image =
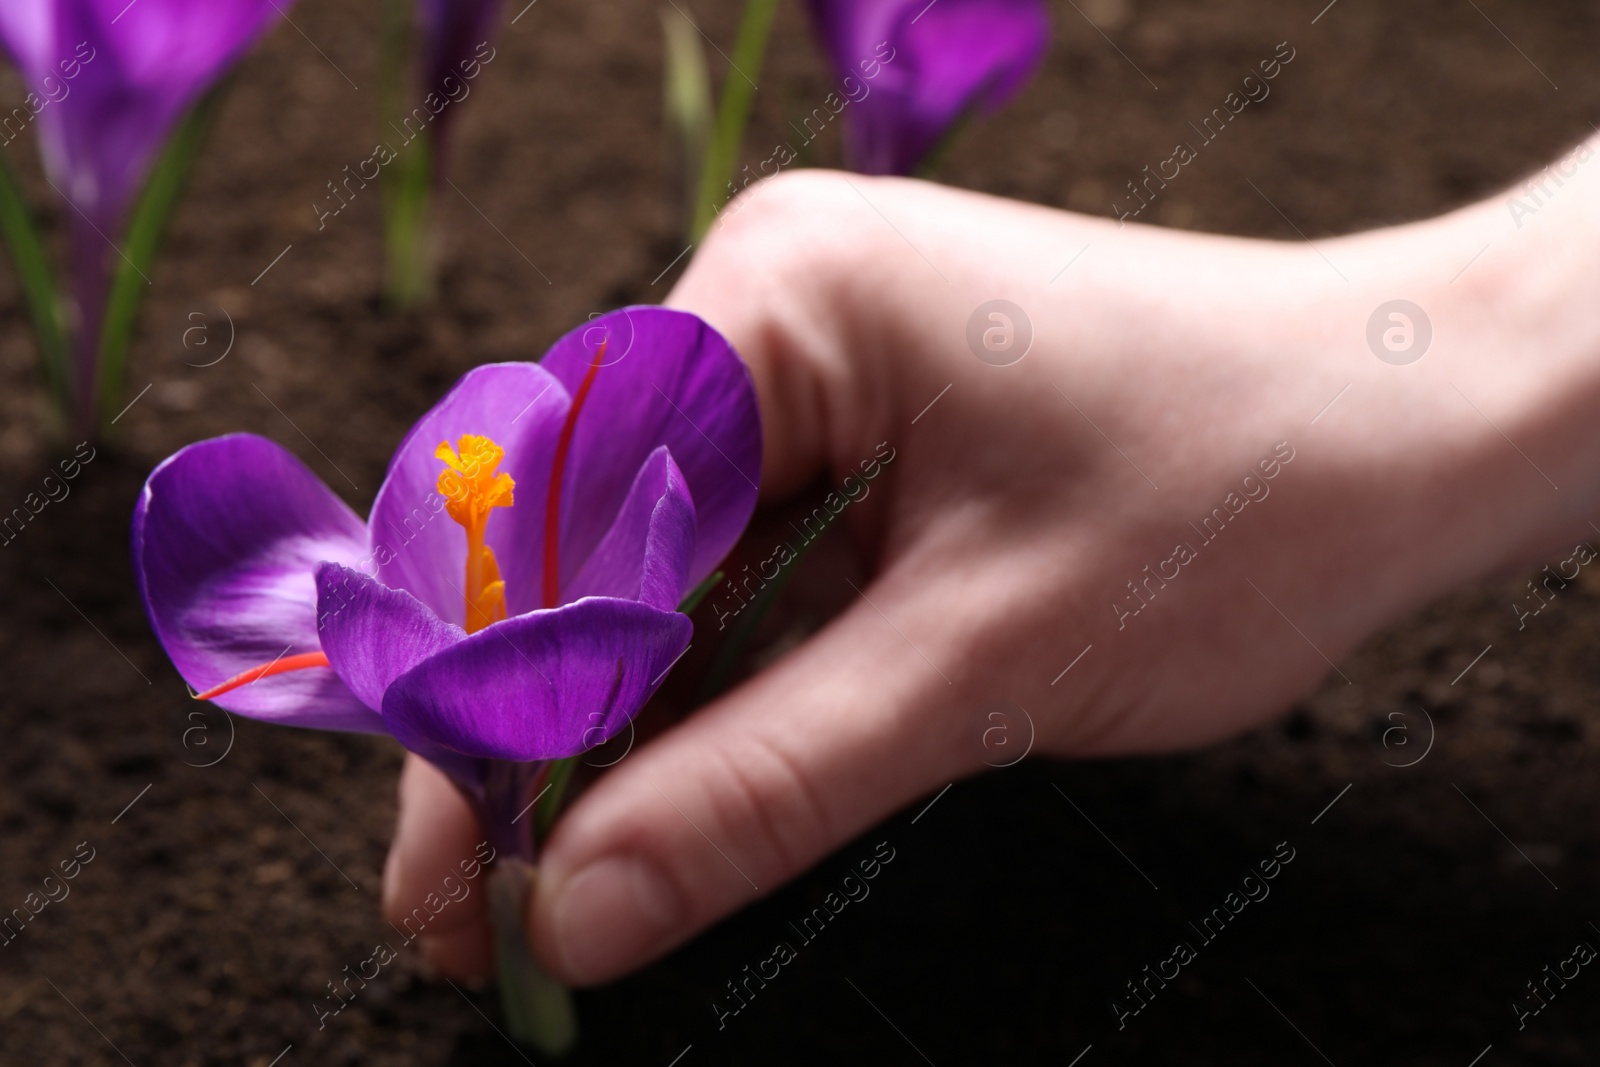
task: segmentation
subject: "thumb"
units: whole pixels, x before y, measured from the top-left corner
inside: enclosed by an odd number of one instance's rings
[[[535,948],[548,967],[571,984],[590,984],[616,977],[666,952],[745,903],[769,893],[836,847],[919,795],[972,769],[979,759],[956,706],[960,678],[952,682],[917,651],[949,646],[937,631],[949,614],[890,597],[879,582],[810,642],[616,765],[563,815],[544,855],[530,920]]]

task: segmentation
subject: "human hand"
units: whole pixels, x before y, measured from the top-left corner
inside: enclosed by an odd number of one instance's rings
[[[578,985],[608,980],[663,953],[920,795],[985,767],[984,711],[1003,701],[1028,709],[1042,754],[1073,757],[1165,751],[1212,741],[1261,721],[1310,689],[1360,638],[1458,584],[1580,536],[1600,494],[1600,438],[1584,415],[1600,397],[1600,325],[1586,307],[1597,269],[1594,178],[1517,227],[1496,200],[1426,223],[1314,243],[1249,241],[1128,226],[908,181],[810,173],[765,183],[731,208],[669,299],[724,331],[751,366],[764,415],[766,496],[784,497],[822,474],[841,479],[888,442],[897,459],[844,519],[874,574],[839,618],[771,667],[632,753],[574,802],[548,843],[528,925],[538,952],[555,974]],[[385,879],[387,912],[400,917],[480,840],[465,805],[439,773],[412,757],[402,778],[400,823]],[[1009,367],[982,362],[967,343],[968,317],[997,296],[1020,304],[1033,325],[1032,351]],[[1422,306],[1432,325],[1430,350],[1400,367],[1377,358],[1365,337],[1374,309],[1400,296]],[[448,909],[427,951],[446,973],[467,977],[491,970],[484,915],[470,906]]]

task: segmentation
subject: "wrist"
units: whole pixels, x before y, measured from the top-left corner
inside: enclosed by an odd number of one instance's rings
[[[1521,563],[1592,532],[1588,525],[1600,500],[1600,342],[1595,294],[1600,282],[1600,144],[1590,142],[1569,151],[1548,167],[1506,191],[1446,218],[1482,255],[1446,289],[1462,290],[1444,296],[1445,313],[1459,316],[1460,359],[1441,351],[1441,363],[1453,374],[1452,392],[1469,395],[1489,442],[1511,471],[1504,483],[1505,500],[1522,504],[1522,522],[1503,523],[1509,536],[1500,565]]]
[[[1600,319],[1592,296],[1600,275],[1600,150],[1590,145],[1580,157],[1568,152],[1528,194],[1526,183],[1442,217],[1318,244],[1345,280],[1325,274],[1328,314],[1308,317],[1313,334],[1339,322],[1337,344],[1325,344],[1324,382],[1330,398],[1347,381],[1350,393],[1315,426],[1316,437],[1356,476],[1386,487],[1389,504],[1420,534],[1442,537],[1416,575],[1434,590],[1493,570],[1526,563],[1582,534],[1600,498]],[[1390,318],[1397,299],[1414,305]]]

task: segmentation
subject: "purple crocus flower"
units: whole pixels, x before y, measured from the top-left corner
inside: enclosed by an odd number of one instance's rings
[[[994,111],[1019,90],[1043,58],[1050,34],[1045,0],[823,0],[808,0],[818,32],[851,101],[846,126],[848,162],[852,169],[869,174],[910,174],[925,161],[955,124],[975,111]]]
[[[486,365],[470,372],[404,437],[365,523],[295,457],[267,439],[240,433],[190,445],[151,473],[133,516],[133,550],[137,580],[155,631],[185,680],[231,712],[288,725],[389,734],[445,771],[476,805],[497,848],[531,861],[530,819],[513,828],[543,761],[575,755],[608,739],[630,722],[689,643],[693,626],[676,607],[733,546],[753,510],[761,462],[760,424],[749,372],[725,340],[696,316],[666,309],[637,307],[610,314],[559,340],[542,362]]]
[[[73,206],[110,233],[147,175],[149,167],[179,118],[292,2],[269,0],[28,0],[6,0],[0,7],[0,39],[15,59],[34,92],[48,99],[47,79],[66,86],[66,94],[40,111],[41,148],[48,171]],[[75,77],[65,79],[61,63],[76,60],[80,66]]]
[[[108,242],[119,242],[131,204],[140,191],[159,152],[181,118],[293,0],[27,0],[0,0],[0,41],[15,60],[34,94],[45,102],[37,116],[43,162],[50,181],[69,203],[78,319],[76,330],[80,400],[92,405],[101,326],[108,289]]]

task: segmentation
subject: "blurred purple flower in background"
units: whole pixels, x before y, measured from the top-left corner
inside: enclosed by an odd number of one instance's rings
[[[977,111],[994,111],[1018,91],[1040,63],[1049,44],[1050,25],[1043,0],[808,0],[816,27],[836,71],[852,100],[847,126],[847,164],[862,174],[911,174],[926,163],[956,126]],[[850,85],[870,80],[867,94],[857,98]]]
[[[419,38],[418,57],[419,96],[434,93],[453,99],[456,94],[447,83],[448,78],[460,84],[463,70],[470,64],[481,45],[488,43],[493,36],[502,6],[501,0],[419,0],[416,15]],[[447,107],[436,117],[432,160],[436,178],[442,171],[449,129],[455,118],[455,108]]]
[[[76,58],[84,67],[65,98],[40,113],[41,150],[52,181],[77,210],[109,236],[114,235],[156,156],[179,119],[284,10],[273,0],[40,0],[6,0],[0,7],[0,38],[35,92],[48,96],[44,80],[61,78],[60,62]]]
[[[96,381],[114,252],[129,222],[130,211],[165,144],[184,115],[293,1],[261,0],[0,0],[0,42],[15,60],[34,94],[51,102],[36,113],[41,152],[49,182],[70,205],[73,292],[77,314],[73,329],[75,396],[80,418],[91,419],[99,385]]]
[[[474,81],[497,53],[490,43],[497,30],[502,7],[500,0],[388,0],[381,50],[382,89],[379,100],[381,125],[405,138],[407,147],[397,164],[383,168],[386,260],[385,292],[391,307],[415,307],[433,298],[436,287],[434,196],[446,182],[450,136]]]

